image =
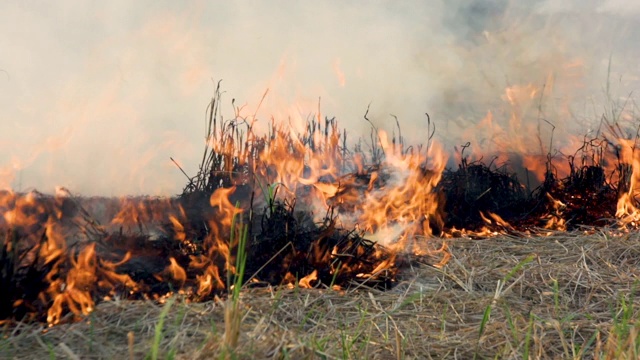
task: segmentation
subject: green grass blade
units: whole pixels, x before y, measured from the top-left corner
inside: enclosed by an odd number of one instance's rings
[[[535,259],[535,255],[529,255],[529,256],[518,263],[503,279],[503,283],[505,283],[509,280],[521,269],[526,265],[531,262]]]
[[[151,360],[157,360],[159,355],[159,349],[161,340],[163,335],[163,331],[165,319],[169,312],[169,311],[176,299],[176,297],[172,297],[167,300],[160,314],[160,316],[155,328],[154,338],[151,350],[151,354],[150,356]]]
[[[533,330],[534,322],[534,317],[533,313],[530,313],[529,322],[529,324],[525,338],[523,357],[524,360],[528,360],[530,351],[531,339]]]
[[[480,340],[484,332],[486,325],[490,319],[492,308],[492,304],[489,304],[484,311],[482,320],[480,324],[478,336],[478,341],[476,345],[476,350],[474,354],[474,359],[476,359],[478,354],[478,349],[480,344]]]

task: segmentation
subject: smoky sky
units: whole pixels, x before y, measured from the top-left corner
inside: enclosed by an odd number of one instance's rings
[[[258,124],[267,124],[272,116],[297,128],[320,107],[323,116],[336,117],[352,139],[368,135],[369,127],[362,117],[368,105],[375,125],[392,131],[396,115],[409,142],[418,143],[426,141],[426,112],[437,126],[437,137],[448,151],[469,140],[488,151],[497,146],[512,146],[514,151],[539,151],[536,141],[530,143],[532,130],[550,136],[538,127],[541,117],[555,126],[554,145],[561,148],[564,135],[592,131],[609,104],[631,99],[638,85],[640,5],[630,0],[538,1],[334,1],[315,2],[283,1],[133,1],[0,2],[0,188],[35,189],[50,193],[58,185],[86,195],[178,194],[186,180],[168,158],[173,157],[193,176],[203,147],[205,109],[218,80],[223,79],[223,113],[233,116],[232,97],[246,115],[257,114]],[[258,110],[259,101],[268,88],[267,97]]]

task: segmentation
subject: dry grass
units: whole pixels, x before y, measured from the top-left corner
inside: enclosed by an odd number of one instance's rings
[[[640,277],[640,234],[636,233],[613,237],[602,232],[597,234],[558,234],[545,238],[521,238],[503,237],[477,241],[462,239],[450,240],[452,259],[442,271],[418,262],[404,271],[401,282],[391,291],[381,292],[363,288],[346,291],[260,288],[242,291],[240,302],[242,318],[238,349],[230,358],[246,359],[277,358],[357,359],[480,358],[637,358],[640,341],[637,327],[639,314],[632,295]],[[65,358],[130,358],[141,359],[150,355],[162,306],[148,302],[127,302],[111,301],[101,303],[85,321],[61,325],[45,330],[40,325],[24,324],[4,328],[0,348],[0,357],[22,359]],[[225,356],[223,348],[225,301],[187,304],[178,299],[166,313],[157,350],[160,358],[219,358]]]

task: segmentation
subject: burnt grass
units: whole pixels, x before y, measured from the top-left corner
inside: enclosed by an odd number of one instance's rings
[[[298,210],[295,199],[286,201],[274,200],[262,208],[254,208],[255,184],[250,185],[246,175],[240,178],[214,170],[208,173],[207,186],[194,187],[192,181],[175,201],[184,209],[188,221],[183,230],[189,243],[181,242],[170,223],[163,224],[164,234],[153,239],[142,232],[134,234],[122,232],[106,233],[94,227],[89,237],[96,246],[96,263],[107,261],[117,263],[129,251],[131,258],[115,268],[117,273],[129,275],[137,284],[135,292],[124,287],[102,289],[97,286],[89,290],[97,301],[107,295],[117,294],[127,299],[153,299],[180,289],[190,292],[194,300],[205,301],[226,293],[228,274],[221,272],[224,287],[203,295],[195,295],[197,270],[189,266],[192,256],[207,256],[209,250],[205,240],[210,234],[207,222],[223,217],[209,202],[210,195],[218,188],[236,187],[229,200],[245,209],[242,221],[249,225],[248,261],[245,280],[258,279],[250,287],[276,285],[301,279],[316,270],[317,275],[310,285],[317,287],[339,286],[346,288],[360,284],[379,289],[389,289],[396,283],[399,266],[393,266],[386,271],[363,278],[357,274],[371,274],[378,263],[387,260],[400,264],[410,264],[401,254],[392,254],[383,247],[365,239],[363,233],[339,226],[335,214],[340,208],[332,208],[318,224],[307,210]],[[545,226],[551,217],[565,220],[565,230],[574,230],[586,226],[606,226],[612,223],[619,191],[626,188],[624,175],[614,187],[608,180],[612,177],[599,165],[572,166],[569,177],[558,179],[551,166],[544,182],[534,189],[529,189],[506,167],[463,160],[456,170],[446,169],[437,190],[442,200],[442,223],[434,222],[435,236],[453,229],[478,230],[485,227],[504,232],[533,232]],[[5,239],[0,256],[0,284],[5,291],[0,304],[0,318],[43,320],[50,300],[39,295],[48,288],[47,274],[55,267],[59,277],[64,276],[72,266],[70,259],[76,258],[86,242],[69,243],[68,253],[45,259],[40,252],[47,242],[46,222],[55,212],[60,222],[84,213],[81,200],[61,199],[39,194],[37,199],[42,208],[30,210],[39,220],[25,228],[6,229],[2,234]],[[173,258],[186,272],[187,279],[175,279],[165,271]],[[369,172],[353,175],[359,178],[351,184],[364,192],[370,181]],[[509,227],[485,221],[480,213],[497,215],[509,223]],[[211,260],[219,269],[225,269],[225,257],[210,254]],[[93,225],[88,219],[81,227],[91,230]],[[382,176],[375,183],[384,187],[386,177]],[[245,170],[240,164],[234,168],[234,173],[241,173]],[[237,249],[232,246],[231,253],[234,257]]]
[[[96,246],[93,264],[98,270],[112,267],[116,273],[128,275],[136,286],[90,282],[82,287],[98,302],[106,296],[134,300],[159,298],[171,291],[182,291],[194,301],[205,301],[226,294],[232,274],[227,271],[226,258],[212,247],[212,236],[216,234],[223,241],[229,240],[229,231],[213,234],[211,224],[220,223],[226,214],[210,204],[210,197],[216,190],[234,188],[229,201],[244,210],[237,221],[249,225],[245,279],[252,288],[294,282],[316,271],[311,287],[326,288],[336,285],[345,288],[364,286],[380,290],[390,289],[397,283],[399,270],[413,263],[412,255],[392,253],[384,247],[366,239],[362,232],[353,228],[344,228],[337,220],[337,213],[346,210],[335,204],[317,221],[318,216],[296,201],[304,201],[304,195],[282,200],[276,197],[258,203],[256,196],[264,197],[264,190],[251,169],[260,169],[267,186],[275,170],[261,163],[260,153],[280,130],[276,127],[265,137],[252,136],[252,127],[245,122],[219,120],[219,92],[209,106],[209,126],[207,137],[219,147],[206,147],[197,176],[190,177],[182,193],[171,201],[183,209],[185,217],[180,234],[168,219],[164,219],[160,235],[151,235],[145,232],[105,231],[82,206],[83,198],[36,195],[36,202],[20,210],[35,216],[35,221],[26,226],[10,227],[0,221],[0,235],[4,240],[0,255],[0,285],[5,292],[0,301],[0,319],[44,321],[52,299],[45,294],[51,280],[64,278],[87,246]],[[533,189],[528,178],[524,185],[507,164],[484,163],[463,157],[456,169],[446,169],[437,188],[440,209],[431,221],[435,236],[453,234],[452,229],[479,230],[485,228],[504,233],[535,234],[546,226],[554,230],[571,230],[612,224],[618,195],[629,189],[631,169],[616,152],[618,163],[611,167],[601,154],[618,151],[606,140],[595,146],[590,142],[571,156],[548,157],[546,178]],[[295,143],[341,160],[345,177],[357,178],[347,183],[363,194],[371,183],[371,174],[374,169],[383,175],[378,177],[373,186],[384,187],[388,178],[384,174],[384,153],[373,138],[367,153],[360,144],[350,152],[346,146],[346,134],[340,132],[334,119],[325,119],[324,123],[314,120],[309,122],[308,131],[297,139],[289,139],[289,156],[303,157]],[[49,240],[47,227],[52,221],[82,234],[78,240],[67,241],[64,253],[48,256],[43,252]],[[220,270],[221,285],[208,292],[196,294],[198,276],[203,270],[189,266],[195,258],[204,258]],[[347,165],[358,154],[372,165],[357,173]],[[559,178],[554,165],[568,161],[570,174]],[[167,270],[173,260],[187,273],[185,279]],[[11,210],[24,195],[3,193],[4,198],[17,197],[5,205]],[[404,153],[406,149],[402,138],[393,136],[393,144]],[[373,272],[383,260],[393,264],[383,271]],[[485,220],[492,214],[499,216],[509,224]],[[232,260],[238,252],[237,244],[229,244]],[[425,176],[434,176],[427,167],[418,169]],[[340,182],[340,178],[326,177],[319,181]],[[303,195],[310,188],[302,186],[296,195]],[[556,220],[562,220],[562,227],[553,227]],[[127,261],[121,261],[128,252],[132,257]]]
[[[134,292],[131,287],[102,288],[97,284],[83,288],[94,296],[94,301],[99,302],[103,297],[116,295],[120,298],[131,300],[157,299],[171,291],[184,290],[196,301],[205,301],[226,294],[228,274],[221,270],[221,278],[225,287],[200,296],[194,293],[198,286],[196,276],[202,272],[190,266],[192,256],[210,256],[213,263],[220,269],[225,269],[225,258],[219,254],[210,254],[205,240],[209,235],[204,224],[221,216],[209,203],[209,195],[199,194],[176,199],[184,208],[190,221],[184,227],[189,243],[178,240],[171,223],[165,223],[163,236],[152,238],[149,234],[117,232],[112,233],[96,232],[89,241],[72,243],[66,251],[45,259],[42,252],[47,242],[47,213],[56,213],[56,199],[45,195],[38,195],[38,202],[45,204],[42,221],[27,228],[12,229],[3,233],[5,239],[0,258],[0,281],[4,294],[0,303],[0,320],[45,321],[51,299],[40,295],[48,289],[51,280],[64,278],[87,245],[95,243],[96,255],[94,265],[100,268],[104,262],[118,263],[129,253],[131,258],[114,268],[117,273],[128,275],[136,284]],[[295,203],[273,202],[269,214],[264,212],[251,217],[247,214],[244,219],[250,226],[246,280],[251,276],[260,280],[249,285],[255,287],[294,282],[315,271],[317,275],[310,285],[335,285],[347,287],[362,281],[370,288],[391,289],[397,271],[395,267],[363,279],[356,278],[357,273],[371,274],[377,264],[395,256],[382,247],[366,239],[357,231],[340,228],[329,213],[321,224],[315,223],[307,212],[295,210]],[[166,269],[171,263],[171,258],[186,271],[186,280],[173,277]],[[231,255],[235,258],[237,248],[231,247]],[[76,213],[73,207],[66,212],[70,215]],[[47,277],[55,267],[55,276]]]
[[[445,171],[439,187],[444,199],[445,228],[476,230],[488,225],[480,214],[494,213],[511,225],[513,230],[522,231],[539,229],[548,225],[550,216],[557,219],[563,219],[566,225],[565,230],[574,230],[587,226],[605,226],[614,224],[617,200],[620,194],[619,189],[624,188],[623,179],[619,184],[613,185],[606,181],[605,172],[601,166],[586,165],[577,169],[573,168],[569,176],[559,179],[552,171],[548,172],[543,183],[533,189],[529,189],[521,183],[515,173],[508,172],[507,167],[492,168],[482,163],[477,162],[468,164],[464,161],[455,171],[449,169]]]

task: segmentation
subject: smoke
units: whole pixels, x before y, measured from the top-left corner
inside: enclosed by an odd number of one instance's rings
[[[378,126],[392,131],[396,115],[409,142],[426,142],[426,112],[436,125],[437,136],[449,150],[469,140],[480,150],[509,146],[515,151],[543,151],[540,145],[561,147],[566,135],[594,130],[606,106],[626,99],[638,85],[640,6],[627,1],[505,1],[382,1],[362,2],[333,0],[321,2],[270,1],[206,2],[89,2],[63,1],[50,4],[30,1],[0,3],[0,122],[0,186],[21,190],[35,188],[50,193],[55,186],[65,186],[78,193],[105,195],[179,193],[186,179],[168,158],[174,157],[189,174],[194,174],[204,143],[204,112],[217,80],[222,78],[226,101],[223,110],[231,117],[231,99],[244,106],[243,115],[255,114],[264,125],[273,116],[298,127],[320,107],[324,116],[336,116],[351,138],[368,137],[368,125],[361,117],[370,104],[370,118]],[[549,145],[551,124],[555,127],[554,144]],[[267,88],[269,92],[259,109],[258,104]]]

